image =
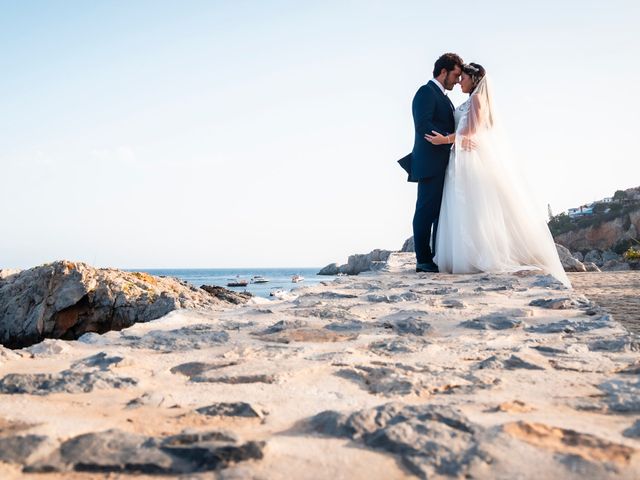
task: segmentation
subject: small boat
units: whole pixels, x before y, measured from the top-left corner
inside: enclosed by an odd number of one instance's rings
[[[285,290],[278,288],[270,291],[270,296],[273,297],[279,298],[280,297],[286,293]]]
[[[230,287],[245,287],[249,284],[248,280],[237,277],[236,279],[230,280],[228,281],[227,286]]]
[[[252,277],[251,282],[251,283],[260,284],[267,283],[270,281],[264,277],[260,275],[256,275]]]
[[[300,275],[293,275],[292,280],[291,278],[292,283],[298,283],[304,281],[304,277]]]

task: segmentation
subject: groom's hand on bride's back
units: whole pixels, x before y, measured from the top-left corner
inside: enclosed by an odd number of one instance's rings
[[[433,129],[431,134],[425,134],[424,138],[429,142],[434,145],[449,144],[450,142],[448,136],[446,137],[434,130]]]

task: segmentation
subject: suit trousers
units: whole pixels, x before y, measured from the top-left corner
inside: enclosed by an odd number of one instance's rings
[[[432,262],[435,254],[435,242],[437,231],[437,226],[443,193],[443,189],[445,177],[444,171],[441,175],[420,179],[418,183],[418,190],[416,206],[413,222],[414,241],[417,263],[422,264]]]

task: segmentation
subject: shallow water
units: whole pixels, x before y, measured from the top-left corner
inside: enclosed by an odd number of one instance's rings
[[[329,281],[336,277],[316,275],[320,268],[248,268],[226,269],[150,269],[134,270],[144,272],[154,275],[175,277],[184,280],[197,287],[204,285],[213,285],[225,287],[238,292],[246,291],[254,295],[269,298],[270,292],[274,289],[290,290],[299,287],[314,285],[322,281]],[[227,287],[227,283],[238,278],[249,280],[256,275],[260,275],[268,279],[268,283],[260,284],[250,283],[245,287]],[[291,278],[295,274],[304,276],[304,281],[299,283],[292,283]]]

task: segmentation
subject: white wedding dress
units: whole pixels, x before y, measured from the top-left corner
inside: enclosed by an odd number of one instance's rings
[[[441,272],[458,273],[491,272],[511,272],[528,269],[541,270],[552,275],[570,289],[570,282],[560,262],[554,242],[544,218],[537,210],[518,176],[512,173],[514,159],[509,152],[497,121],[487,77],[484,77],[466,102],[455,109],[456,141],[451,152],[446,174],[436,239],[436,254],[434,260]],[[461,148],[465,137],[474,143],[471,150]]]

